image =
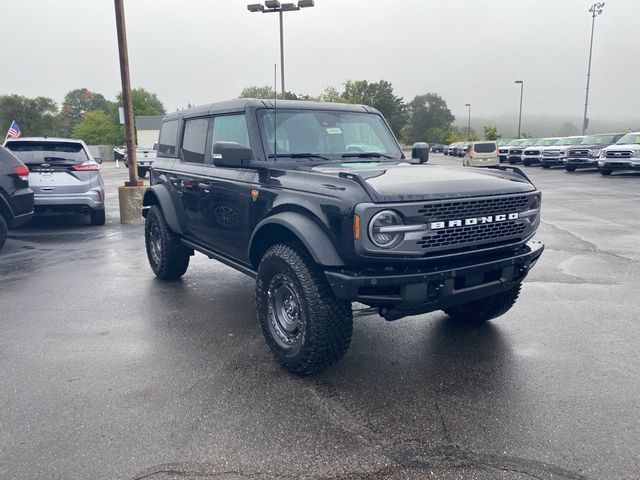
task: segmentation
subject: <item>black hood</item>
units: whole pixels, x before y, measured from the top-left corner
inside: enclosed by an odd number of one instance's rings
[[[353,179],[361,184],[376,203],[415,201],[509,194],[534,191],[535,187],[524,177],[516,173],[497,169],[404,164],[374,164],[370,166],[344,164],[342,165],[317,167],[312,170],[320,173],[331,174]]]

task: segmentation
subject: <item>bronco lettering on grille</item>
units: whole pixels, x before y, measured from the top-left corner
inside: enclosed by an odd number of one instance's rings
[[[459,227],[493,223],[502,222],[510,220],[515,220],[519,218],[519,213],[510,213],[508,214],[503,214],[463,219],[445,221],[431,222],[430,227],[431,230],[437,230],[447,228]]]

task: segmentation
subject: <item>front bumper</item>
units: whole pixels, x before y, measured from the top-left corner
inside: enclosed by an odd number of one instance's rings
[[[408,273],[401,273],[381,271],[326,271],[325,275],[336,297],[346,301],[355,301],[380,308],[382,313],[389,312],[384,318],[391,319],[438,310],[480,299],[509,289],[524,279],[544,250],[542,242],[530,241],[515,251],[507,251],[499,255],[473,262],[466,261],[441,267],[430,267]]]
[[[509,155],[508,158],[509,163],[513,164],[516,163],[520,163],[522,160],[522,155]]]
[[[539,164],[540,162],[540,158],[542,158],[538,155],[523,155],[522,160],[523,164],[526,165],[530,165]]]
[[[564,157],[542,157],[539,163],[543,166],[551,166],[564,165]]]
[[[598,161],[598,166],[600,170],[610,171],[617,170],[623,170],[640,171],[640,159],[630,159],[626,160],[618,160],[612,161],[602,160]]]
[[[564,160],[564,166],[576,167],[576,169],[583,168],[598,168],[598,158],[582,157],[569,157]]]

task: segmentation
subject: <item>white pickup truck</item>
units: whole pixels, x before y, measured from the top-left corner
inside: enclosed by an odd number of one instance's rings
[[[137,173],[140,178],[144,178],[156,159],[158,147],[158,143],[154,143],[153,147],[136,147],[137,169]],[[126,167],[128,168],[128,156],[126,156],[124,162]]]

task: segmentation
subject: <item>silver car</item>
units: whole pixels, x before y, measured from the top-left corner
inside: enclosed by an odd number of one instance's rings
[[[104,183],[100,173],[100,165],[94,159],[85,143],[81,140],[54,138],[27,137],[7,140],[4,146],[22,161],[29,169],[29,186],[34,192],[34,210],[36,214],[63,213],[89,214],[93,225],[101,225],[105,224]]]

